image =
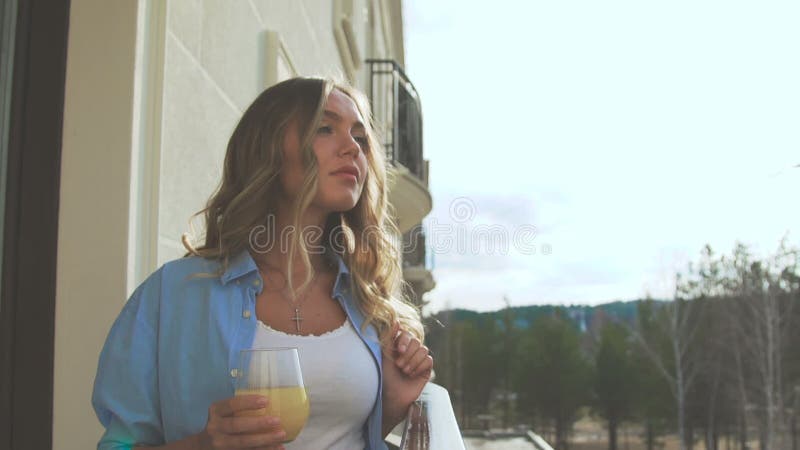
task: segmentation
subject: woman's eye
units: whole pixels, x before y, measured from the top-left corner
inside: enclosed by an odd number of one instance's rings
[[[359,136],[355,136],[354,139],[357,142],[363,147],[366,147],[368,144],[368,139],[367,137]]]
[[[333,132],[332,127],[326,125],[318,128],[318,132],[323,133],[331,133]]]

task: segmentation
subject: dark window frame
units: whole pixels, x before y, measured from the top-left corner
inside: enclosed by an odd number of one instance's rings
[[[53,389],[56,267],[62,134],[69,14],[70,1],[51,2],[32,0],[16,0],[17,9],[13,55],[13,74],[5,166],[7,170],[2,255],[2,283],[0,287],[0,449],[52,449]]]

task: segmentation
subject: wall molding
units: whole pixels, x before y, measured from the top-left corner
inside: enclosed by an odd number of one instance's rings
[[[131,163],[130,216],[132,226],[128,236],[128,261],[127,294],[131,293],[157,267],[160,172],[161,161],[163,84],[164,79],[167,18],[167,2],[155,0],[139,2],[137,26],[138,43],[136,51],[133,104],[134,106]]]
[[[361,53],[358,47],[353,24],[353,0],[335,0],[334,2],[332,18],[333,22],[333,32],[336,44],[347,79],[352,83],[355,82],[358,70],[362,67]]]
[[[289,70],[291,76],[297,76],[298,72],[294,64],[292,56],[278,32],[266,29],[263,33],[263,38],[265,45],[264,54],[265,58],[264,77],[265,88],[276,84],[282,80],[280,69],[281,61],[283,61]]]

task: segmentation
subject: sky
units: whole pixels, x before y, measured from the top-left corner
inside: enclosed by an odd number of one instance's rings
[[[534,1],[404,0],[406,71],[419,93],[423,109],[425,158],[429,160],[433,211],[425,220],[437,287],[426,295],[426,313],[452,307],[486,311],[502,309],[504,295],[512,305],[545,304],[594,304],[639,298],[648,293],[658,298],[670,297],[673,277],[709,243],[716,252],[729,254],[737,241],[749,245],[757,256],[773,252],[784,234],[797,246],[800,234],[800,138],[800,2],[763,0],[755,1],[628,1],[608,0]]]

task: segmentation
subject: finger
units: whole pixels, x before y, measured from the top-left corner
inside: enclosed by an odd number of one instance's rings
[[[411,333],[403,332],[399,338],[397,348],[400,353],[405,353],[407,350],[409,345],[412,341],[412,337]]]
[[[269,400],[266,396],[252,395],[243,395],[230,398],[214,403],[210,409],[210,414],[222,417],[229,417],[240,411],[251,410],[256,410],[265,408],[269,404]]]
[[[415,369],[413,369],[410,375],[413,376],[423,376],[429,378],[431,377],[433,366],[433,358],[428,354],[420,363]]]
[[[396,339],[401,332],[402,332],[400,323],[399,321],[395,321],[392,327],[392,333],[393,339]]]
[[[262,433],[276,431],[280,426],[280,420],[278,417],[264,416],[258,416],[254,417],[228,417],[219,419],[218,427],[224,434],[237,434],[258,432]]]
[[[280,430],[269,433],[253,434],[229,435],[223,440],[223,448],[238,449],[249,449],[262,447],[275,448],[285,440],[286,434],[284,430]]]
[[[428,350],[426,346],[421,346],[411,355],[406,363],[402,368],[407,375],[413,373],[416,369],[428,355]]]
[[[261,447],[253,449],[251,450],[285,450],[285,447],[282,445],[272,445],[274,446]]]
[[[397,367],[403,368],[407,364],[410,359],[420,347],[421,345],[420,341],[415,338],[411,338],[406,346],[406,350],[396,359]]]

